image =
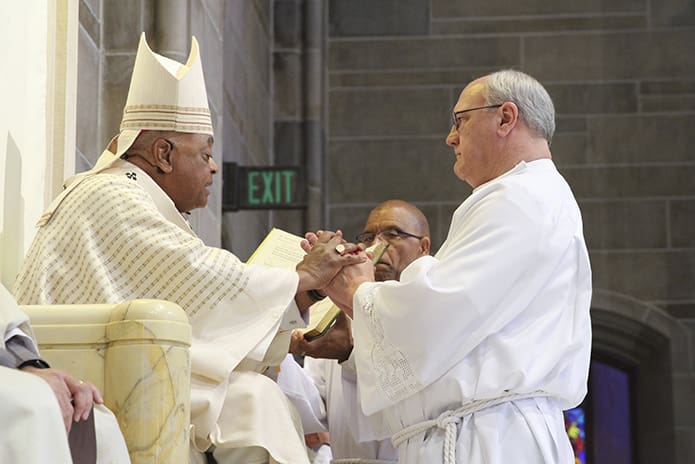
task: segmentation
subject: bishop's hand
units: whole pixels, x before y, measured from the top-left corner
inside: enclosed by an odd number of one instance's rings
[[[321,289],[328,285],[336,275],[343,267],[364,262],[367,258],[365,254],[361,252],[364,246],[348,243],[344,240],[340,231],[334,232],[320,231],[315,234],[310,232],[302,243],[302,247],[307,253],[301,262],[295,267],[299,277],[299,284],[297,293],[314,289]]]

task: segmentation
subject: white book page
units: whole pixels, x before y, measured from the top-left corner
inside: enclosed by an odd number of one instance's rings
[[[305,254],[300,245],[303,238],[277,228],[273,228],[252,255],[247,262],[249,264],[260,264],[272,267],[277,267],[289,269],[294,269],[298,263],[302,260]]]

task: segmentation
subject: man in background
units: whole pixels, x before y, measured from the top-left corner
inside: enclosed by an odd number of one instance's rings
[[[374,427],[383,428],[361,414],[356,386],[354,360],[350,357],[353,347],[350,319],[342,311],[333,327],[323,336],[311,342],[304,339],[300,330],[293,333],[290,349],[294,354],[305,355],[304,368],[315,384],[324,402],[327,413],[322,419],[327,423],[330,436],[330,447],[335,462],[345,459],[379,460],[385,462],[396,462],[398,456],[389,439],[363,441],[374,434]],[[388,244],[388,248],[375,267],[375,281],[399,280],[402,272],[415,260],[429,254],[431,245],[429,225],[425,215],[413,204],[399,200],[388,200],[376,206],[370,213],[362,232],[356,239],[368,247],[378,242]]]

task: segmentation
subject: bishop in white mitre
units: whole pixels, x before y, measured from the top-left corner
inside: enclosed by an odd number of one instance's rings
[[[324,253],[309,253],[295,271],[244,264],[230,252],[205,245],[189,226],[184,214],[207,203],[208,188],[218,167],[212,157],[213,132],[197,41],[193,38],[189,58],[185,65],[152,52],[142,34],[119,134],[100,157],[93,169],[69,179],[66,190],[56,198],[39,222],[39,228],[13,289],[21,304],[115,303],[138,298],[162,299],[177,303],[187,312],[192,326],[191,444],[195,451],[211,450],[219,463],[251,462],[307,463],[302,430],[295,411],[274,382],[261,374],[270,366],[279,365],[286,354],[292,329],[306,325],[297,303],[308,289],[320,288],[340,266],[359,258],[332,251],[342,238],[326,234]]]

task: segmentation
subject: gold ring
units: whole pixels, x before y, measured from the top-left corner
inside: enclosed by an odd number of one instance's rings
[[[345,245],[341,244],[338,244],[335,248],[336,253],[341,254],[345,251],[346,248]]]

